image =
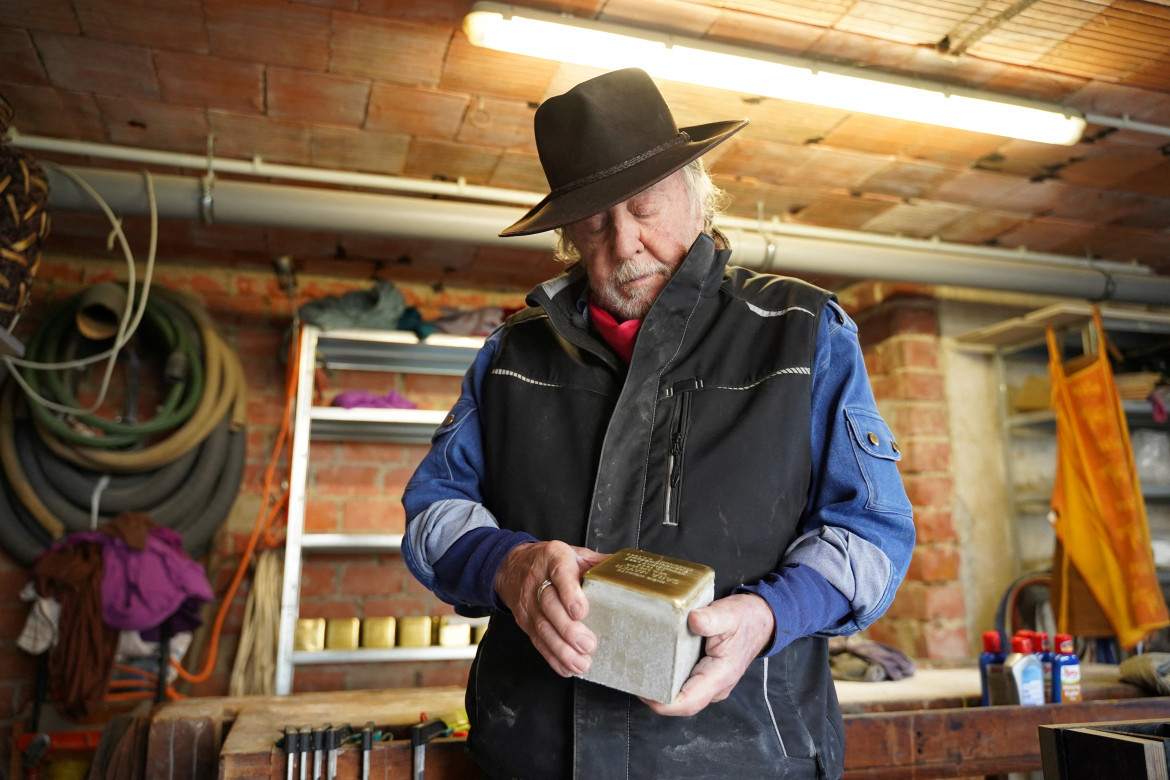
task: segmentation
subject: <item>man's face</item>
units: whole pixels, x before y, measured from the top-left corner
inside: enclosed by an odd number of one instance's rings
[[[566,227],[565,231],[579,250],[588,273],[593,301],[620,320],[643,318],[669,279],[675,272],[702,228],[702,217],[689,202],[681,172],[677,172],[657,184],[601,213]]]

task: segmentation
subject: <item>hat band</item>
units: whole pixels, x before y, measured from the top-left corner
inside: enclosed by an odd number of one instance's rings
[[[684,131],[680,131],[675,137],[634,157],[610,167],[560,186],[551,191],[549,197],[557,196],[576,189],[620,172],[648,159],[671,148],[690,141],[689,135]]]

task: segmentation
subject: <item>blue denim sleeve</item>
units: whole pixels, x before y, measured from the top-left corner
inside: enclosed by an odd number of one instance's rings
[[[433,436],[431,447],[406,486],[402,499],[408,520],[401,550],[408,569],[421,583],[463,614],[485,614],[488,607],[498,606],[492,586],[500,563],[513,546],[535,540],[531,535],[502,530],[494,516],[482,504],[481,478],[484,465],[479,416],[479,399],[482,382],[500,341],[498,330],[489,337],[463,379],[461,395]]]
[[[818,331],[813,372],[811,439],[812,469],[809,496],[799,536],[787,550],[776,573],[739,591],[759,594],[771,606],[777,626],[773,643],[762,655],[773,655],[794,639],[808,634],[847,635],[864,629],[886,611],[909,566],[915,538],[912,511],[896,464],[901,458],[893,434],[878,411],[866,371],[855,324],[833,300],[826,306]]]

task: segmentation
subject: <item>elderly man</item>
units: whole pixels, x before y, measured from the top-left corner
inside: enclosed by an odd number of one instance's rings
[[[730,255],[712,224],[714,189],[699,157],[747,125],[742,119],[679,129],[651,78],[631,68],[593,78],[542,104],[535,114],[536,141],[551,193],[501,236],[560,230],[559,255],[572,263],[564,273],[534,289],[522,310],[490,336],[465,380],[461,395],[403,496],[409,521],[403,555],[416,577],[463,614],[492,614],[468,681],[472,752],[488,777],[723,777],[833,778],[843,773],[843,730],[827,659],[827,636],[857,633],[885,611],[906,571],[914,539],[911,509],[897,471],[898,447],[874,404],[854,326],[829,293],[802,282],[727,265]],[[580,679],[599,640],[582,622],[590,608],[580,586],[582,572],[626,546],[712,566],[716,574],[716,601],[689,614],[688,628],[705,638],[704,654],[673,703],[650,702]]]

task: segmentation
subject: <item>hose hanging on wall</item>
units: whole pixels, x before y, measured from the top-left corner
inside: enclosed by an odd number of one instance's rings
[[[194,298],[155,287],[145,305],[140,347],[157,347],[164,370],[160,411],[145,422],[108,420],[83,409],[65,419],[50,410],[49,405],[77,406],[76,392],[63,375],[34,368],[21,374],[34,393],[45,396],[49,406],[24,399],[13,382],[8,382],[0,399],[0,458],[5,476],[0,511],[17,522],[0,523],[0,543],[16,558],[27,564],[53,539],[66,533],[88,529],[124,511],[145,511],[157,522],[181,533],[187,552],[198,558],[226,517],[239,490],[246,458],[246,387],[238,356],[223,342],[206,310]],[[78,332],[86,327],[78,316],[83,293],[65,300],[46,315],[29,341],[29,358],[44,363],[68,362],[88,345]]]

